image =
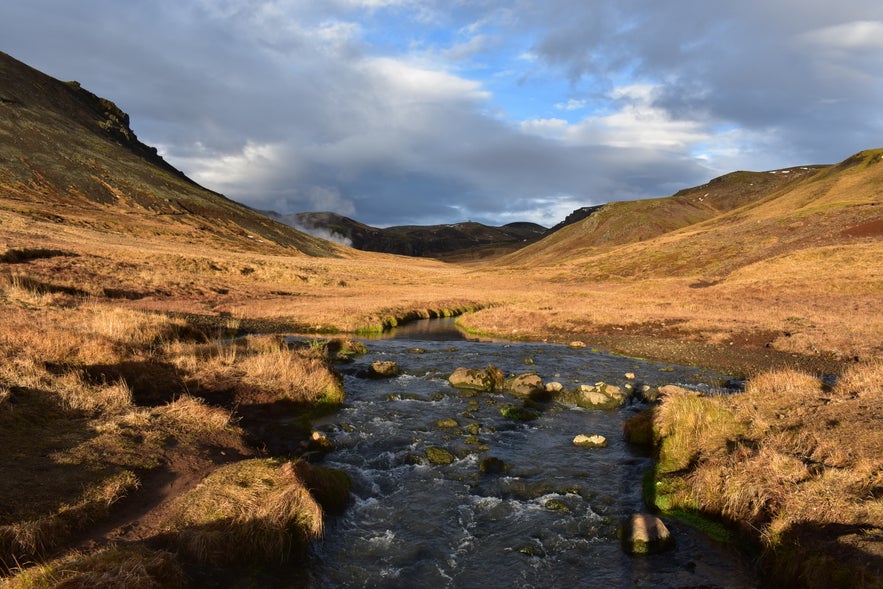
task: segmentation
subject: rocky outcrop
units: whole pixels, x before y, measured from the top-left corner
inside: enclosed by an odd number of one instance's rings
[[[484,369],[473,369],[461,367],[456,369],[449,377],[449,382],[454,388],[490,392],[502,392],[504,385],[504,376],[501,370],[495,366],[491,365]]]
[[[636,513],[632,515],[624,522],[619,531],[622,548],[625,552],[636,555],[657,553],[666,550],[674,545],[674,539],[662,520],[652,515]]]

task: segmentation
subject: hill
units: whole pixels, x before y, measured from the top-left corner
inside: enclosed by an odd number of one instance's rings
[[[583,275],[633,277],[690,275],[698,273],[712,280],[719,280],[745,267],[758,263],[772,271],[773,261],[806,256],[810,251],[830,249],[836,246],[859,246],[883,235],[883,164],[883,148],[858,153],[838,165],[826,166],[806,166],[766,172],[737,172],[717,179],[705,185],[680,192],[669,198],[608,204],[588,217],[510,256],[507,261],[514,264],[556,264],[572,262],[582,267]]]
[[[334,213],[326,212],[309,212],[286,215],[269,214],[275,218],[317,236],[346,244],[360,250],[450,260],[462,260],[488,258],[511,252],[542,237],[548,231],[540,225],[526,222],[514,223],[496,227],[474,222],[426,226],[396,226],[385,228],[376,228]]]
[[[826,166],[801,166],[767,172],[734,172],[714,179],[703,185],[683,190],[669,197],[611,203],[578,209],[560,224],[552,228],[545,239],[524,249],[506,259],[511,263],[529,262],[534,263],[545,261],[557,263],[611,247],[648,240],[678,229],[712,219],[740,207],[748,205],[821,170]]]
[[[157,150],[142,143],[129,126],[129,117],[111,101],[92,94],[77,83],[58,81],[0,52],[0,208],[8,223],[11,215],[25,223],[48,223],[50,227],[63,224],[66,228],[115,233],[189,243],[216,242],[226,248],[245,251],[286,251],[311,255],[340,255],[336,247],[301,233],[200,186],[163,160]]]

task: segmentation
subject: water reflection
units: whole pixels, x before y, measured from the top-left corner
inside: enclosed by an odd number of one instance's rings
[[[449,341],[476,340],[468,335],[466,331],[459,327],[456,323],[456,318],[427,319],[423,319],[410,322],[376,335],[364,338],[374,340],[385,340],[390,339],[424,341]]]

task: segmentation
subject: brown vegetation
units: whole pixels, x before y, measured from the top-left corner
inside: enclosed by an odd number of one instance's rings
[[[761,374],[750,380],[745,392],[729,396],[702,397],[684,390],[664,397],[660,406],[650,410],[628,427],[633,432],[649,425],[659,448],[659,461],[651,499],[661,510],[697,512],[728,522],[761,544],[763,565],[771,586],[828,587],[880,587],[883,582],[883,434],[883,363],[879,361],[851,366],[831,388],[813,376],[790,369]]]
[[[321,509],[290,461],[245,460],[267,446],[257,416],[233,408],[274,406],[281,419],[294,420],[285,433],[292,444],[308,440],[309,423],[297,417],[342,402],[340,381],[320,352],[290,347],[279,337],[251,337],[238,340],[211,340],[179,318],[125,308],[102,300],[51,291],[15,276],[8,276],[0,285],[0,440],[7,452],[0,491],[0,563],[11,586],[173,586],[184,582],[178,559],[204,560],[222,550],[225,559],[252,558],[241,551],[273,545],[272,562],[284,561],[304,540],[321,532]],[[216,504],[214,521],[180,510],[223,498],[232,507],[228,515]],[[341,486],[335,474],[311,471],[310,486]],[[231,541],[236,530],[249,535],[220,547],[209,538],[219,535]],[[255,496],[236,507],[236,494],[251,488]],[[167,483],[177,491],[166,498],[158,490]],[[156,545],[175,548],[178,554],[155,551]],[[128,547],[116,549],[107,543],[124,539]],[[287,414],[277,411],[280,401],[291,403]],[[227,472],[236,479],[234,487],[223,482]]]

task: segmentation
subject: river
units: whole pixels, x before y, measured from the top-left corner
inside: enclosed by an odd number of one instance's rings
[[[731,547],[719,545],[678,521],[666,521],[677,540],[673,551],[638,558],[623,553],[616,534],[621,519],[635,511],[645,511],[640,482],[653,460],[624,442],[621,431],[623,421],[642,407],[634,403],[613,411],[590,410],[551,402],[534,422],[517,422],[501,416],[500,407],[517,401],[507,393],[470,393],[451,388],[446,378],[459,366],[482,368],[492,363],[509,375],[535,371],[545,382],[557,381],[568,387],[602,381],[619,386],[677,384],[707,390],[728,378],[711,371],[635,359],[553,344],[469,341],[450,321],[415,322],[383,339],[366,341],[370,352],[344,367],[346,406],[319,425],[337,447],[322,463],[347,472],[353,480],[352,503],[344,514],[328,519],[324,541],[315,545],[308,564],[310,588],[505,588],[755,587],[757,582],[741,557]],[[401,376],[380,381],[361,375],[374,360],[396,360],[402,371]],[[576,448],[571,442],[577,434],[601,434],[609,440],[607,448]],[[428,448],[444,448],[456,458],[449,464],[431,464],[426,457]],[[482,473],[481,462],[491,456],[502,461],[508,472]]]

